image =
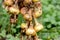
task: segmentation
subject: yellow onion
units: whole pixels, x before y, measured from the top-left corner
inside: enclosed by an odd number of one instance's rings
[[[35,3],[35,6],[39,9],[42,7],[41,2],[39,2],[39,1]]]
[[[26,29],[28,27],[27,23],[22,23],[21,26],[22,29]]]
[[[35,22],[34,30],[37,32],[43,29],[43,25],[37,22],[36,18],[34,18]]]
[[[37,24],[39,25],[35,25],[34,28],[36,32],[37,32],[43,29],[43,25],[41,24]]]
[[[34,2],[38,2],[40,0],[31,0]]]
[[[31,15],[27,14],[24,15],[24,19],[25,19],[29,21],[33,20],[32,19]]]
[[[25,15],[27,11],[27,9],[28,8],[24,7],[23,8],[22,7],[20,11],[21,13],[21,14]]]
[[[9,12],[15,14],[15,13],[18,14],[19,13],[19,9],[12,7],[10,7],[9,10]]]
[[[25,3],[31,3],[33,1],[31,0],[24,0]]]
[[[33,12],[33,16],[36,18],[41,16],[42,14],[42,10],[38,9],[37,9]]]
[[[4,4],[9,6],[10,5],[14,4],[13,3],[13,1],[11,0],[4,0]]]
[[[26,31],[26,35],[31,35],[32,36],[36,35],[36,33],[34,29],[33,30],[33,25],[31,23],[29,27]]]

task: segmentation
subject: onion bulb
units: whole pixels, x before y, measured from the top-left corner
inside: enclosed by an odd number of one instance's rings
[[[39,1],[35,3],[35,5],[38,9],[42,7],[41,2],[39,2]]]
[[[21,13],[21,14],[25,15],[27,11],[27,9],[28,8],[24,7],[23,8],[22,7],[20,11]]]
[[[22,23],[21,26],[22,29],[24,29],[28,27],[27,23]]]
[[[37,22],[36,17],[35,20],[34,18],[35,22],[34,30],[37,32],[43,29],[43,25]]]
[[[32,19],[31,15],[27,14],[24,15],[24,19],[25,19],[29,21],[33,20]]]
[[[30,2],[31,4],[32,0],[24,0],[24,2],[29,4]]]
[[[32,35],[32,36],[36,35],[36,33],[34,29],[33,30],[33,25],[31,23],[29,27],[26,31],[26,35]]]
[[[9,6],[10,5],[14,4],[13,3],[13,1],[11,0],[4,0],[4,4]]]
[[[18,14],[19,13],[19,9],[12,7],[10,7],[9,10],[10,13],[14,13]]]
[[[42,15],[42,10],[38,9],[37,9],[33,12],[33,16],[36,18]]]
[[[34,2],[38,2],[40,0],[31,0]]]

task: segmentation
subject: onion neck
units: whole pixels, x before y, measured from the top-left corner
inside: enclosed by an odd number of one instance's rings
[[[33,29],[33,25],[31,21],[30,24],[29,28]]]
[[[40,24],[38,23],[36,18],[34,16],[35,25],[36,25]]]

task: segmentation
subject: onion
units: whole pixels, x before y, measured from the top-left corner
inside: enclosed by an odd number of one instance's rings
[[[33,30],[33,25],[31,23],[29,27],[26,31],[27,36],[28,35],[32,35],[32,36],[36,35],[36,33],[34,29]]]
[[[27,23],[22,23],[21,26],[22,29],[26,29],[28,27]]]
[[[26,7],[22,7],[24,8],[21,8],[20,13],[21,11],[21,14],[25,15],[28,9]]]
[[[24,16],[24,20],[25,19],[29,21],[33,20],[32,19],[32,18],[29,14],[25,14]]]
[[[40,0],[31,0],[34,2],[38,2]]]
[[[4,0],[4,4],[9,6],[10,5],[14,4],[13,3],[13,1],[11,0]]]
[[[36,18],[34,18],[35,22],[35,24],[34,28],[36,32],[37,32],[43,29],[43,25],[37,22]]]
[[[25,3],[31,3],[33,1],[31,0],[24,0]]]
[[[19,13],[19,9],[14,7],[10,7],[9,10],[9,12],[14,14],[14,13],[18,14]]]

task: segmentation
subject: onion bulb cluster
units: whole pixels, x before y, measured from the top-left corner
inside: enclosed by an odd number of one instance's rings
[[[7,11],[10,14],[10,24],[16,24],[18,20],[17,18],[19,14],[22,14],[23,17],[25,19],[26,22],[23,23],[23,21],[20,26],[21,30],[20,30],[21,32],[20,32],[22,36],[25,35],[25,36],[31,36],[31,39],[33,37],[33,40],[34,40],[34,38],[37,35],[37,32],[38,32],[43,29],[43,25],[37,21],[37,18],[40,17],[42,15],[42,7],[41,4],[39,0],[3,0],[3,7],[8,10]],[[35,40],[38,40],[38,39],[35,39]],[[33,22],[33,21],[35,21]],[[22,32],[23,31],[23,32]],[[23,34],[22,33],[23,33]]]

